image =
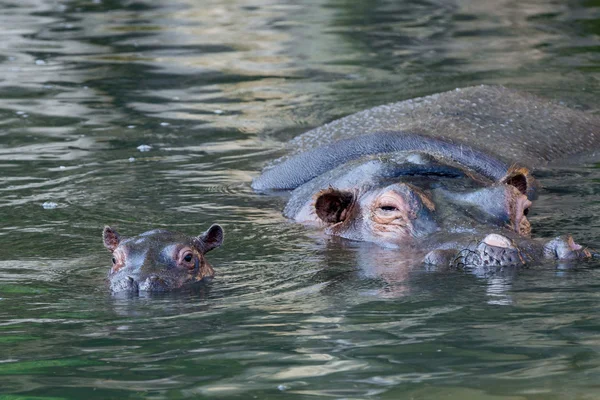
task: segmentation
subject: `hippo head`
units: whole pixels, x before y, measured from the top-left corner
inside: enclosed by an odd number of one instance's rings
[[[591,254],[567,237],[544,244],[530,239],[530,224],[527,218],[535,193],[536,182],[526,168],[511,167],[501,179],[493,180],[447,160],[419,152],[407,152],[365,157],[345,164],[311,180],[293,191],[284,213],[296,221],[321,227],[329,234],[354,240],[370,242],[412,253],[423,252],[425,262],[440,265],[473,266],[497,266],[520,265],[545,256],[560,258],[586,257]]]
[[[112,253],[112,266],[108,276],[110,288],[113,292],[163,291],[179,288],[187,284],[200,281],[214,276],[214,270],[205,259],[205,254],[211,250],[220,246],[223,241],[223,229],[218,225],[212,225],[208,230],[199,236],[191,237],[181,233],[158,229],[149,231],[133,237],[123,238],[113,229],[108,226],[104,228],[103,235],[104,246]]]

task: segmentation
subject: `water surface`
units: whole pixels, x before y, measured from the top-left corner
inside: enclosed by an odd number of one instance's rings
[[[308,129],[368,107],[476,84],[505,84],[597,113],[600,90],[600,3],[594,0],[552,1],[533,0],[377,1],[316,0],[303,2],[179,0],[0,1],[0,390],[0,399],[250,398],[507,399],[595,399],[600,397],[600,270],[597,263],[545,264],[517,271],[480,275],[456,271],[439,272],[405,266],[393,251],[331,239],[286,221],[281,215],[283,200],[253,194],[248,184],[266,162],[281,154],[283,142]],[[208,255],[218,274],[212,283],[177,293],[138,297],[110,296],[103,283],[111,261],[101,242],[101,228],[108,223],[126,236],[161,227],[198,235],[215,221],[226,229],[226,245]],[[600,170],[596,164],[542,172],[543,190],[531,216],[535,236],[549,238],[568,231],[580,242],[600,247]],[[139,152],[139,145],[151,145],[150,151]]]

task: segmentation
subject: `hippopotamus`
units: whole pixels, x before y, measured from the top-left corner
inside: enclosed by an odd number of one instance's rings
[[[477,86],[380,106],[345,117],[300,135],[288,144],[289,153],[272,163],[251,183],[254,190],[264,193],[290,193],[283,215],[292,220],[321,229],[327,234],[357,241],[371,242],[400,251],[431,265],[457,267],[493,267],[520,266],[545,259],[580,259],[597,257],[597,253],[577,243],[567,234],[545,242],[531,238],[531,226],[527,216],[541,186],[535,178],[536,169],[549,167],[554,164],[596,159],[600,145],[600,118],[589,113],[500,86]]]
[[[214,270],[205,258],[205,254],[221,245],[224,237],[223,229],[219,225],[215,224],[199,236],[189,236],[181,233],[160,229],[151,230],[136,236],[125,238],[120,236],[113,228],[106,226],[103,231],[104,246],[112,253],[112,266],[108,275],[108,282],[112,292],[167,291],[205,280],[214,277]]]

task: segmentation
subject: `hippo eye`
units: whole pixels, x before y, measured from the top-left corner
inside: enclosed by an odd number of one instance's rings
[[[394,211],[398,211],[398,208],[397,208],[393,206],[382,206],[379,208],[383,211],[390,212]]]
[[[193,261],[192,260],[192,254],[188,254],[184,257],[184,261],[189,262]]]
[[[114,256],[112,259],[112,263],[115,264],[116,264],[116,260]]]

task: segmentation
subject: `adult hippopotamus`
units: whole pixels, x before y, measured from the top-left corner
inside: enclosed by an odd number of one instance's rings
[[[205,258],[206,253],[222,245],[224,235],[221,227],[215,224],[201,235],[193,237],[180,233],[159,229],[148,231],[137,236],[126,238],[121,237],[116,231],[108,226],[104,228],[103,235],[104,246],[112,253],[112,267],[108,275],[109,288],[114,292],[163,291],[180,288],[186,285],[214,277],[214,271]]]
[[[424,262],[437,265],[464,266],[498,266],[521,265],[544,258],[575,259],[595,256],[594,252],[575,243],[570,236],[562,236],[545,243],[530,238],[530,225],[527,216],[538,187],[534,169],[556,162],[565,162],[583,158],[594,159],[600,146],[600,119],[596,116],[502,87],[478,86],[381,106],[345,117],[303,134],[290,142],[290,154],[276,161],[252,182],[253,188],[259,192],[292,191],[284,213],[291,220],[323,228],[327,234],[397,248],[411,255],[422,253]]]

